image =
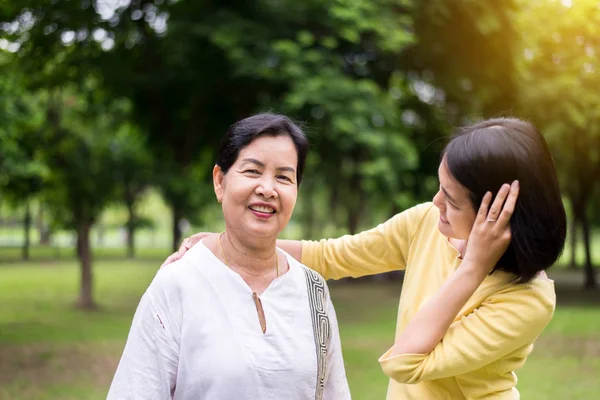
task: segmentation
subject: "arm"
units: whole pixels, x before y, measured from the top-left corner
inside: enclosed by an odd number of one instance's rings
[[[330,321],[331,331],[330,341],[327,354],[327,373],[323,396],[323,400],[342,400],[351,399],[350,392],[346,376],[340,338],[337,319],[334,307],[328,296],[327,305],[327,313]]]
[[[406,378],[410,381],[417,379],[414,375],[398,375],[396,371],[403,368],[402,362],[386,362],[396,357],[401,360],[408,357],[427,357],[434,348],[443,344],[447,345],[446,337],[448,329],[458,314],[505,251],[510,241],[511,234],[509,222],[518,196],[518,181],[511,186],[503,184],[488,214],[488,209],[491,202],[491,193],[487,193],[482,202],[470,235],[465,258],[461,265],[430,300],[419,310],[403,332],[397,339],[396,344],[382,358],[382,364],[387,365],[387,369],[399,380]],[[486,362],[492,362],[494,358],[488,358]],[[507,342],[512,343],[511,338],[506,338]],[[390,370],[390,364],[395,367]]]
[[[438,291],[416,314],[396,342],[392,349],[391,356],[406,354],[425,354],[430,352],[442,339],[456,316],[479,286],[487,274],[482,273],[483,269],[472,268],[461,265],[450,277]]]
[[[395,344],[391,355],[429,353],[442,339],[455,317],[492,269],[510,244],[511,233],[509,224],[518,194],[518,182],[514,182],[512,187],[506,184],[501,187],[489,212],[492,195],[491,192],[486,193],[477,214],[470,234],[464,261],[432,298],[417,312]]]
[[[289,254],[295,259],[299,262],[302,262],[302,241],[298,240],[277,240],[277,246]]]
[[[142,298],[135,314],[125,348],[108,394],[107,400],[138,399],[172,399],[176,383],[178,363],[178,347],[168,333],[167,317],[161,315],[154,305],[150,295],[147,291]]]
[[[431,203],[426,203],[414,207],[397,215],[373,229],[353,235],[348,235],[335,239],[324,239],[318,242],[312,241],[278,240],[277,245],[297,260],[320,273],[326,279],[338,279],[346,277],[357,277],[404,269],[411,239],[426,214],[433,207]],[[202,232],[193,235],[183,241],[178,251],[169,256],[161,266],[167,265],[181,258],[186,251],[210,233]]]
[[[519,349],[529,345],[538,337],[550,320],[553,314],[555,299],[553,290],[544,291],[523,285],[510,288],[509,291],[492,296],[471,313],[452,324],[441,341],[429,352],[425,354],[402,353],[394,356],[394,348],[387,351],[379,360],[384,373],[399,382],[411,384],[426,380],[441,379],[465,374],[483,367]]]
[[[346,235],[336,239],[324,239],[320,241],[304,241],[292,251],[301,252],[301,262],[320,273],[325,279],[338,279],[346,277],[357,277],[403,269],[406,265],[411,240],[425,216],[433,207],[431,203],[426,203],[414,207],[394,216],[389,220],[372,229],[353,235]]]

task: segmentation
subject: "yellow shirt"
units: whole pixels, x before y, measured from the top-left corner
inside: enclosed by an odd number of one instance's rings
[[[389,350],[379,359],[382,369],[390,378],[387,400],[400,400],[519,399],[515,371],[522,367],[533,348],[533,343],[553,316],[556,300],[553,281],[537,277],[527,284],[516,284],[512,274],[499,271],[487,277],[457,316],[440,343],[428,354],[411,354],[389,357]],[[355,235],[315,242],[303,241],[302,262],[328,278],[355,277],[402,269],[406,270],[400,298],[396,338],[401,334],[411,319],[428,298],[433,295],[460,264],[459,254],[438,229],[439,210],[430,203],[417,206],[397,215],[375,228]]]

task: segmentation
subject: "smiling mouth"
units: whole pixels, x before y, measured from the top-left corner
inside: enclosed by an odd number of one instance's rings
[[[254,211],[261,213],[271,214],[275,214],[276,211],[272,207],[255,205],[256,206],[251,206],[247,207],[251,210]]]

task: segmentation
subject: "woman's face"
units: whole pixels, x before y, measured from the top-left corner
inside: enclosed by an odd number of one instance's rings
[[[439,166],[438,173],[440,185],[439,190],[432,201],[440,211],[440,220],[438,224],[439,229],[442,234],[450,238],[464,240],[468,239],[471,230],[476,217],[476,212],[471,202],[468,190],[457,181],[454,178],[447,169],[445,156]]]
[[[293,142],[289,136],[263,136],[256,139],[240,151],[237,159],[225,175],[219,166],[214,166],[213,177],[216,196],[222,203],[222,208],[228,231],[235,231],[240,235],[249,235],[255,238],[276,238],[289,222],[296,202],[298,188],[296,175],[297,161],[297,152]]]

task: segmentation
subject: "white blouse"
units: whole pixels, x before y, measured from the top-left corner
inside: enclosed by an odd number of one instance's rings
[[[306,277],[301,265],[285,252],[290,267],[289,271],[271,282],[269,286],[260,296],[266,321],[266,333],[262,331],[251,289],[240,276],[225,265],[202,243],[198,243],[176,262],[160,269],[142,298],[134,317],[126,345],[108,395],[108,399],[247,400],[314,400],[317,381],[317,357],[307,291]],[[327,356],[327,371],[323,399],[330,400],[351,399],[346,378],[336,316],[331,300],[327,298],[331,335]]]

